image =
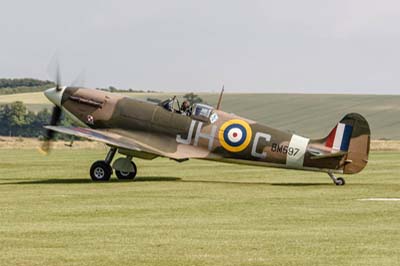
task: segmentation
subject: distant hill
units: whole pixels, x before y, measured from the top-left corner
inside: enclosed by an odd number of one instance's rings
[[[224,95],[221,107],[224,111],[231,112],[256,121],[278,128],[314,138],[324,137],[346,113],[354,112],[358,112],[365,116],[370,124],[373,139],[387,139],[400,140],[400,95],[348,95],[326,94],[227,94]],[[51,108],[50,102],[46,99],[42,93],[26,93],[28,94],[8,95],[0,95],[0,104],[9,103],[18,100],[25,102],[30,110],[38,111],[46,107]],[[158,99],[164,99],[172,96],[174,93],[127,93],[123,95],[128,95],[134,98],[147,99],[147,98]],[[215,106],[218,99],[218,94],[208,94],[200,93],[199,95],[208,103]],[[182,96],[182,93],[177,93],[178,98]]]
[[[45,81],[29,78],[20,78],[18,79],[0,79],[0,94],[14,94],[18,93],[39,92],[44,91],[45,89],[56,86],[53,82],[49,81]]]

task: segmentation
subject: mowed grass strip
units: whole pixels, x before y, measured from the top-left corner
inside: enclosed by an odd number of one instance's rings
[[[242,166],[195,160],[180,164],[166,159],[156,159],[152,161],[137,160],[139,172],[137,182],[120,182],[115,179],[108,183],[92,183],[88,176],[88,170],[92,162],[105,156],[105,150],[54,150],[49,157],[40,156],[35,150],[0,150],[0,265],[395,265],[399,264],[400,230],[400,202],[365,202],[357,199],[375,197],[400,197],[399,164],[400,152],[373,152],[367,169],[359,175],[348,176],[346,187],[335,187],[326,174]]]

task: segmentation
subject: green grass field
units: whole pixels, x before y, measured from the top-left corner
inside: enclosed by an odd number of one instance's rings
[[[158,159],[151,161],[138,160],[138,177],[136,182],[126,182],[92,183],[88,177],[88,168],[93,161],[104,157],[106,149],[86,150],[56,150],[48,157],[41,156],[34,150],[0,150],[0,265],[223,265],[400,265],[400,202],[358,201],[363,198],[380,197],[400,198],[400,152],[376,152],[371,155],[370,162],[365,171],[358,175],[347,177],[345,187],[334,187],[326,174],[233,165],[195,160],[179,164],[166,159]]]
[[[228,112],[232,112],[247,118],[278,128],[291,131],[306,136],[313,138],[318,138],[325,137],[341,118],[346,114],[352,112],[358,112],[365,116],[371,127],[373,139],[387,139],[400,140],[400,95],[331,95],[327,94],[323,95],[319,94],[230,94],[228,93],[223,96],[222,109]],[[0,95],[0,105],[17,100],[25,102],[31,110],[36,111],[46,108],[52,108],[52,106],[42,93],[25,93],[27,94]],[[125,94],[135,98],[146,99],[147,97],[165,99],[173,94],[155,93],[148,94],[144,93],[129,93]],[[201,97],[210,104],[215,105],[218,98],[218,94],[201,94]]]

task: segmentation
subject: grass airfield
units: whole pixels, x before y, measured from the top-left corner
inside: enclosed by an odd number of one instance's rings
[[[66,149],[54,150],[49,157],[40,156],[34,149],[20,150],[2,149],[0,155],[0,265],[281,265],[400,265],[400,201],[385,202],[359,201],[365,198],[400,198],[400,152],[373,152],[366,170],[358,175],[346,177],[347,184],[343,187],[334,186],[326,174],[233,165],[194,160],[179,164],[166,159],[156,159],[152,161],[137,160],[138,172],[137,182],[120,182],[115,179],[108,183],[92,183],[88,176],[88,170],[92,162],[105,156],[106,149]]]

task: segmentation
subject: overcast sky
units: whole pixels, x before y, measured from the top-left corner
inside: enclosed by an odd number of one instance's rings
[[[400,94],[400,2],[395,0],[373,0],[257,1],[212,0],[192,1],[187,0],[151,1],[120,0],[100,1],[15,0],[11,1],[0,0],[0,77],[30,77],[50,79],[48,66],[54,54],[58,55],[63,72],[64,84],[70,83],[85,70],[85,86],[90,87],[105,87],[111,85],[122,88],[149,89],[168,91],[204,91],[217,92],[224,83],[228,92],[264,92]]]

